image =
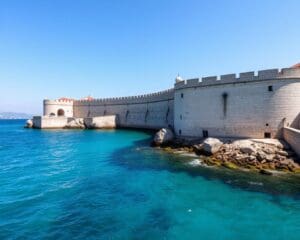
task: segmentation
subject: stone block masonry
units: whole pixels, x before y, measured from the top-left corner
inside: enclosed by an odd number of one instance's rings
[[[175,84],[174,109],[174,125],[176,134],[182,138],[199,137],[225,137],[248,138],[281,138],[283,122],[289,123],[293,123],[297,117],[300,111],[300,69],[273,69],[269,70],[258,71],[256,76],[254,72],[240,73],[238,78],[235,74],[222,75],[219,79],[217,76],[183,81]]]
[[[173,88],[162,92],[137,96],[115,98],[75,100],[70,99],[44,100],[44,116],[61,116],[79,118],[85,118],[115,115],[117,119],[117,127],[124,127],[154,129],[159,129],[165,127],[170,127],[174,129],[176,136],[184,138],[215,137],[260,138],[282,138],[282,128],[284,124],[299,125],[300,101],[300,68],[285,68],[280,70],[276,69],[262,70],[257,72],[248,72],[237,74],[230,74],[184,80],[178,78]]]
[[[115,115],[110,115],[112,116],[107,116],[95,117],[85,118],[84,121],[86,127],[90,129],[107,129],[116,128],[117,123],[117,119]]]
[[[110,116],[91,117],[85,118],[64,117],[46,116],[37,116],[33,117],[33,126],[34,128],[45,129],[50,129],[71,128],[78,128],[99,129],[105,129],[116,128],[117,124],[117,118],[114,114]]]
[[[288,127],[284,127],[283,130],[283,135],[284,139],[293,149],[298,155],[300,158],[300,130],[293,128]]]
[[[138,96],[117,98],[101,99],[95,99],[91,101],[84,100],[74,101],[74,117],[94,117],[112,115],[116,115],[118,120],[117,123],[119,127],[141,128],[152,129],[158,129],[164,127],[173,126],[174,90],[170,88],[170,90],[160,92],[152,94]]]

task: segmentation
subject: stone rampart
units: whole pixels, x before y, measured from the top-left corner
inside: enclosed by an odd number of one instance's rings
[[[133,96],[126,97],[106,98],[102,98],[90,100],[76,100],[74,103],[75,106],[86,105],[114,105],[133,104],[148,103],[164,101],[173,100],[174,98],[174,89],[170,89],[168,90],[149,94]]]
[[[44,100],[44,116],[58,116],[73,117],[73,100],[61,100],[57,99],[59,100]]]
[[[298,77],[300,76],[300,69],[286,68],[280,69],[282,70],[276,69],[271,69],[258,71],[257,75],[254,71],[250,72],[244,72],[237,75],[235,74],[228,74],[219,76],[214,76],[199,78],[190,79],[179,82],[175,84],[175,90],[184,88],[195,87],[205,87],[215,85],[232,84],[248,82],[255,82],[263,80],[286,79]]]
[[[298,129],[288,127],[284,127],[283,130],[283,135],[284,139],[293,149],[298,155],[300,158],[300,130]]]
[[[113,115],[117,116],[119,127],[151,128],[156,129],[169,126],[174,127],[176,134],[185,137],[219,136],[224,137],[247,137],[262,138],[267,137],[278,138],[282,136],[282,127],[284,119],[291,126],[300,125],[299,117],[300,95],[300,68],[286,68],[282,69],[272,69],[224,75],[190,79],[177,82],[174,88],[161,92],[136,96],[112,98],[76,100],[63,99],[59,100],[44,100],[44,116],[59,116],[62,112],[65,117],[86,118]]]
[[[112,115],[108,116],[104,116],[89,118],[85,118],[84,121],[86,127],[90,129],[109,129],[116,128],[117,126],[117,119],[115,115]]]
[[[45,129],[54,129],[63,128],[67,125],[68,121],[68,117],[56,117],[40,116],[37,116],[33,117],[33,126],[34,128]]]
[[[258,71],[258,73],[252,72],[240,73],[238,77],[234,74],[221,75],[219,78],[215,76],[198,79],[192,79],[180,82],[175,84],[174,123],[176,134],[185,137],[204,137],[208,136],[223,137],[262,138],[266,137],[277,138],[281,138],[283,122],[294,125],[299,124],[300,100],[300,69],[289,69],[274,69]]]
[[[118,126],[121,127],[144,128],[153,129],[157,129],[168,126],[173,126],[174,98],[174,89],[170,89],[168,90],[156,93],[129,97],[109,98],[89,100],[82,100],[74,101],[74,117],[95,117],[109,115],[116,115],[118,119]]]

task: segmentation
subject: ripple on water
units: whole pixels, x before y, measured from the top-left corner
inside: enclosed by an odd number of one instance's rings
[[[148,147],[150,134],[131,130],[103,131],[67,131],[63,130],[41,131],[21,128],[25,122],[6,123],[0,127],[0,239],[175,239],[214,239],[271,239],[298,239],[300,234],[300,177],[288,175],[267,176],[215,167],[204,167],[199,159],[192,156],[183,156],[164,153]]]

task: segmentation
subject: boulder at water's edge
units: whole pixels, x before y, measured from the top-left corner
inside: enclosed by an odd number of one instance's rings
[[[163,128],[159,130],[155,135],[154,140],[153,139],[154,144],[158,146],[169,142],[173,140],[174,138],[174,134],[172,130],[168,128]]]

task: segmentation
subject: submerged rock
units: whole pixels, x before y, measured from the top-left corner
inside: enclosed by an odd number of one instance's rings
[[[272,172],[269,171],[264,169],[262,169],[258,172],[265,175],[273,175]]]
[[[238,166],[231,162],[225,162],[221,165],[223,166],[230,169],[238,169]]]
[[[194,167],[197,166],[203,165],[203,162],[199,159],[194,159],[193,161],[189,162],[189,165],[194,166]]]
[[[223,144],[219,139],[215,138],[207,138],[203,143],[202,147],[203,147],[204,152],[208,154],[212,154],[216,153],[220,149]]]
[[[168,128],[163,128],[161,129],[155,134],[154,139],[153,141],[154,145],[158,146],[169,142],[173,140],[174,138],[174,134],[172,130]]]

